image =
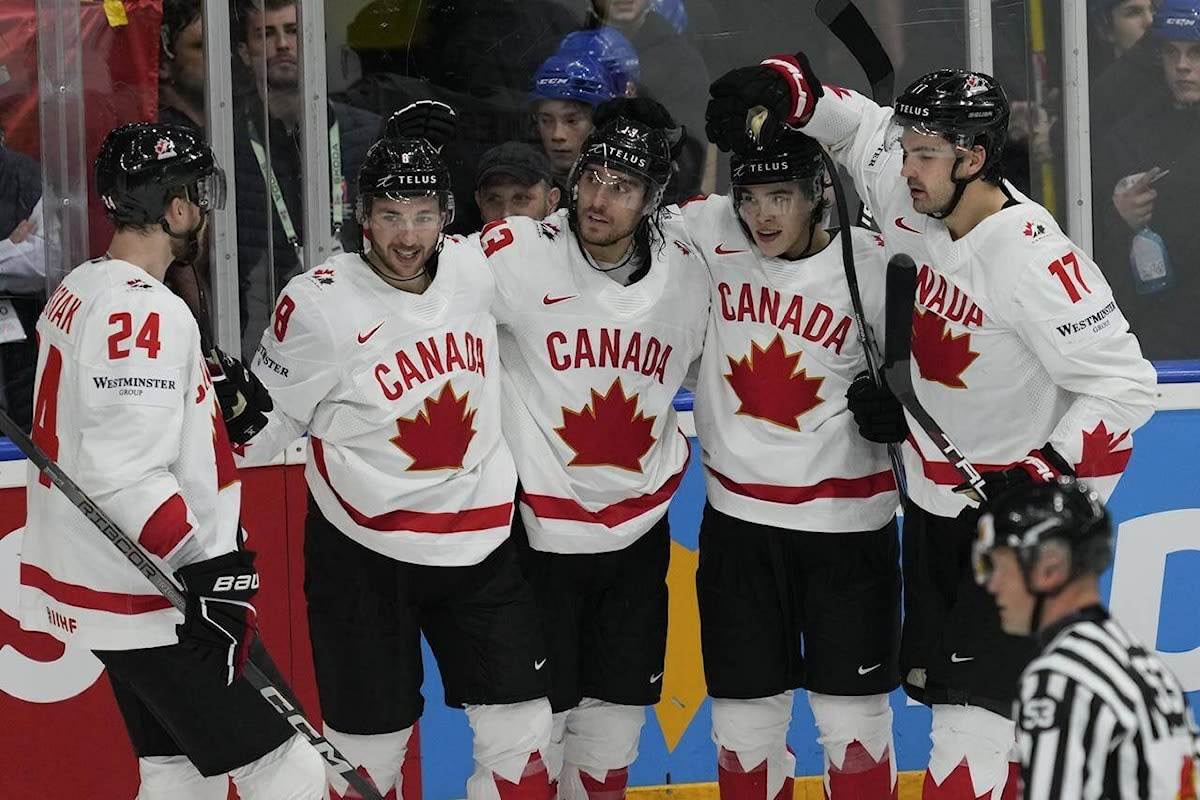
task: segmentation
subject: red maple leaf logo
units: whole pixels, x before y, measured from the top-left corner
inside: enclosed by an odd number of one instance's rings
[[[808,378],[806,369],[797,369],[803,353],[799,351],[792,353],[786,351],[781,334],[777,334],[765,350],[753,341],[749,355],[737,361],[726,355],[731,371],[724,376],[740,401],[737,413],[774,423],[795,431],[799,431],[798,417],[825,401],[817,395],[825,377]]]
[[[1108,431],[1102,420],[1093,430],[1082,434],[1082,453],[1080,462],[1077,466],[1077,477],[1082,478],[1119,475],[1123,472],[1132,454],[1132,448],[1128,447],[1118,450],[1118,445],[1127,440],[1132,431],[1126,430],[1118,436]]]
[[[921,377],[928,381],[940,383],[951,388],[967,388],[961,376],[980,354],[970,349],[970,333],[956,335],[946,330],[946,320],[933,312],[914,309],[911,348],[913,358],[917,361]]]
[[[396,421],[398,435],[389,440],[414,460],[406,469],[414,471],[461,468],[468,447],[476,432],[472,425],[477,410],[468,410],[469,391],[460,396],[456,395],[451,382],[447,382],[436,399],[426,397],[423,410],[411,418],[401,418]]]
[[[591,401],[577,412],[563,407],[563,426],[554,429],[575,454],[567,466],[611,466],[635,472],[642,472],[640,461],[656,440],[651,433],[656,416],[646,417],[638,408],[638,395],[627,396],[618,377],[603,396],[595,389],[590,389]]]

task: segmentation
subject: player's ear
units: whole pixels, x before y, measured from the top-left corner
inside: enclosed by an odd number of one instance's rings
[[[1068,548],[1052,540],[1041,545],[1039,549],[1039,556],[1031,575],[1031,588],[1037,591],[1052,591],[1060,587],[1071,577],[1071,555]]]
[[[561,198],[561,190],[556,186],[551,186],[547,193],[547,204],[546,213],[549,214],[558,208]]]

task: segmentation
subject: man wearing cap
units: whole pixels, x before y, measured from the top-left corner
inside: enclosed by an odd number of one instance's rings
[[[554,186],[549,162],[545,154],[530,144],[509,140],[486,151],[480,159],[476,176],[475,200],[485,225],[509,216],[526,216],[540,221],[557,208],[561,195],[560,188]]]

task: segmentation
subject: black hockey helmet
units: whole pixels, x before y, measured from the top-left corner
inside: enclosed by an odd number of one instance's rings
[[[968,149],[976,145],[984,146],[987,159],[979,176],[993,183],[999,181],[1001,152],[1007,139],[1010,111],[1008,97],[994,77],[978,72],[947,68],[929,73],[906,88],[895,102],[895,122],[904,127],[912,128],[919,133],[942,136],[956,146]]]
[[[817,141],[803,133],[784,128],[771,144],[742,153],[735,153],[730,157],[731,183],[733,187],[795,181],[800,183],[808,198],[814,201],[822,195],[825,169],[821,146]]]
[[[672,173],[671,147],[666,130],[621,115],[601,124],[587,137],[571,174],[570,187],[573,199],[581,171],[587,166],[599,166],[637,176],[647,182],[646,207],[648,212],[657,207]]]
[[[384,138],[372,145],[365,156],[358,175],[358,221],[364,225],[370,212],[370,204],[373,199],[381,197],[397,200],[426,196],[437,198],[441,210],[447,214],[445,225],[449,225],[454,217],[454,201],[449,170],[437,151],[427,140],[414,138]]]
[[[167,204],[176,197],[182,197],[199,206],[203,212],[223,208],[225,196],[224,175],[217,166],[211,150],[196,130],[178,125],[140,122],[122,125],[110,131],[101,144],[94,166],[96,187],[108,217],[117,225],[138,226],[160,223],[166,228],[164,217]]]
[[[973,551],[976,580],[983,585],[991,575],[990,552],[997,547],[1012,547],[1028,583],[1030,573],[1038,561],[1041,545],[1056,539],[1071,551],[1071,579],[1083,573],[1100,574],[1112,561],[1112,519],[1095,491],[1071,476],[1062,476],[1055,481],[1012,489],[992,501],[978,523],[978,535]]]

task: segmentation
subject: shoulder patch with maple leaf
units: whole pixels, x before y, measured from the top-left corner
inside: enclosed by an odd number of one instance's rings
[[[562,408],[563,424],[554,430],[575,454],[566,466],[610,466],[642,473],[641,459],[656,441],[651,432],[656,416],[647,417],[638,408],[638,395],[627,396],[619,376],[603,395],[594,388],[590,390],[590,401],[577,412],[567,408]]]
[[[800,431],[799,417],[825,401],[817,394],[825,377],[809,377],[806,369],[797,368],[804,352],[787,352],[781,334],[777,334],[765,349],[753,341],[750,353],[738,360],[726,355],[731,371],[724,376],[741,403],[736,413],[761,419],[795,431]]]
[[[428,397],[424,400],[423,409],[411,418],[399,418],[396,423],[398,434],[390,439],[393,444],[411,457],[412,463],[407,467],[407,471],[420,471],[462,468],[466,452],[477,431],[473,427],[476,409],[468,410],[469,391],[460,396],[456,395],[451,382],[447,381],[437,398]]]
[[[916,361],[922,378],[932,382],[940,383],[950,388],[961,389],[968,388],[961,376],[980,354],[970,349],[971,334],[966,332],[956,335],[947,330],[947,321],[935,313],[914,308],[911,347],[912,357]]]
[[[1103,420],[1091,431],[1082,432],[1082,450],[1080,462],[1076,466],[1076,473],[1079,478],[1118,476],[1123,473],[1132,454],[1132,448],[1129,439],[1131,431],[1127,430],[1121,433],[1109,432]],[[1128,446],[1118,447],[1123,444]]]

